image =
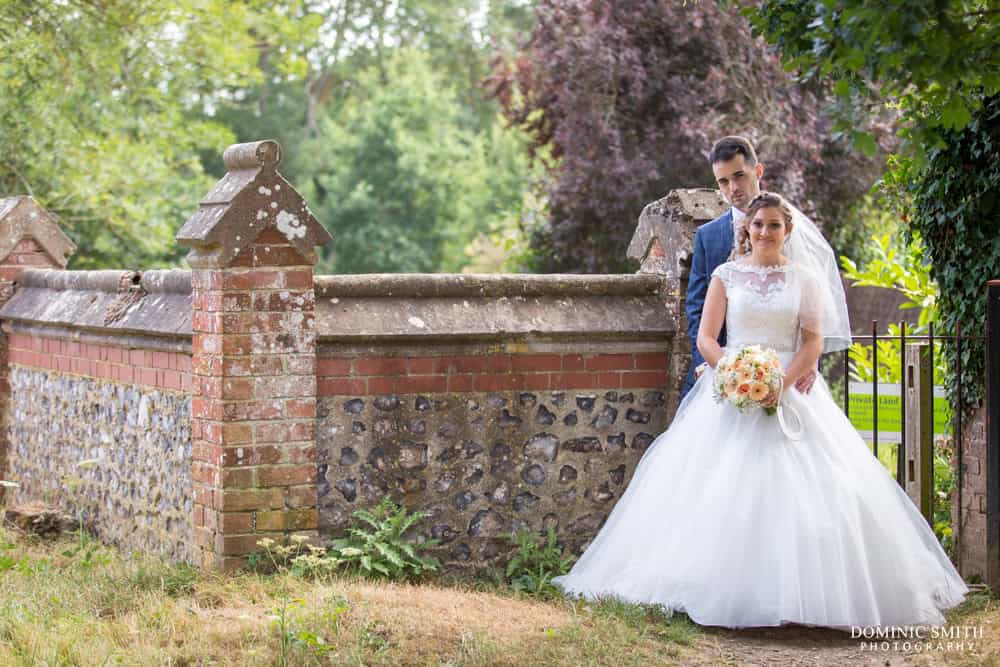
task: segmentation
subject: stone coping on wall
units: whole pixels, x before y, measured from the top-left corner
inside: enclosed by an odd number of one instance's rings
[[[464,274],[432,273],[396,273],[390,274],[318,275],[314,279],[317,297],[428,297],[508,296],[648,296],[657,294],[662,286],[662,280],[653,275],[633,274]]]
[[[21,276],[14,294],[0,310],[0,316],[11,330],[26,332],[33,331],[55,337],[79,337],[83,332],[96,340],[108,335],[118,340],[123,334],[173,341],[172,347],[190,350],[192,299],[189,271],[167,270],[139,272],[114,270],[96,271],[73,271],[29,269]],[[126,344],[135,345],[140,341],[130,340]]]
[[[665,340],[675,333],[676,325],[671,321],[661,295],[663,280],[655,275],[624,274],[600,275],[557,274],[370,274],[315,277],[317,336],[321,343],[381,342],[385,343],[487,341],[537,341],[570,340],[605,341]]]
[[[317,336],[322,343],[459,344],[464,342],[527,341],[544,345],[546,341],[666,341],[677,329],[663,304],[661,277],[644,274],[581,275],[569,274],[365,274],[315,277]],[[134,271],[70,271],[26,269],[12,298],[0,310],[0,315],[9,330],[61,338],[87,338],[91,343],[114,339],[130,346],[191,350],[191,272],[182,270]],[[142,340],[123,340],[122,335],[140,336]]]

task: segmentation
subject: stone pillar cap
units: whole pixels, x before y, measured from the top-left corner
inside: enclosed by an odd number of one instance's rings
[[[712,189],[674,189],[663,198],[648,204],[641,213],[636,230],[627,250],[627,257],[641,262],[640,272],[660,274],[673,279],[686,278],[689,272],[695,231],[697,227],[722,215],[728,207],[720,192]]]
[[[198,209],[185,223],[176,236],[178,243],[194,248],[188,259],[193,268],[222,268],[230,265],[242,250],[253,244],[262,231],[274,227],[310,264],[316,261],[315,248],[331,241],[330,234],[314,217],[304,200],[291,185],[276,169],[281,157],[281,146],[271,139],[255,142],[232,145],[224,151],[223,160],[228,172],[203,199]]]
[[[0,261],[8,257],[20,241],[26,238],[33,239],[37,244],[53,261],[59,268],[65,268],[69,259],[78,247],[61,229],[56,216],[38,204],[32,196],[22,195],[0,199]]]

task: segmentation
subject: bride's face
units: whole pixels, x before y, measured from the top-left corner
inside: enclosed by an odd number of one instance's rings
[[[790,230],[780,209],[773,207],[766,207],[757,211],[752,220],[747,223],[752,252],[767,255],[774,255],[779,254]]]

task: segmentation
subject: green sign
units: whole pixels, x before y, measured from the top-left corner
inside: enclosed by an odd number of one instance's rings
[[[902,425],[901,384],[878,383],[878,439],[880,443],[901,443],[903,426]],[[873,383],[857,382],[849,382],[848,416],[851,422],[862,437],[870,441],[873,435],[874,404]],[[944,435],[951,432],[950,411],[943,387],[934,387],[933,409],[934,435]]]

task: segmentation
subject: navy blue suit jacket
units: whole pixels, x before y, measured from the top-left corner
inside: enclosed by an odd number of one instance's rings
[[[705,362],[697,347],[697,336],[706,295],[712,272],[720,265],[728,261],[734,244],[733,218],[731,208],[720,217],[699,227],[695,234],[693,255],[686,296],[685,309],[688,325],[688,334],[692,349],[692,362],[681,390],[681,400],[695,383],[694,368]],[[719,339],[720,345],[724,345],[726,333],[723,326]]]

